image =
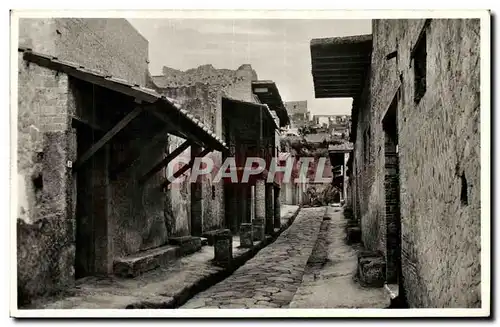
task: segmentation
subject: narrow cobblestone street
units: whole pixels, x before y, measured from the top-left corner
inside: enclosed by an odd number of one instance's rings
[[[287,307],[301,283],[305,267],[314,247],[325,212],[325,206],[315,208],[303,208],[299,213],[294,223],[272,244],[263,249],[253,258],[237,270],[228,278],[194,297],[181,307],[186,309],[199,308],[272,308]]]
[[[290,308],[387,308],[390,304],[390,300],[383,288],[363,288],[355,279],[355,272],[357,265],[357,251],[360,244],[347,245],[345,241],[345,229],[346,221],[343,216],[341,208],[328,207],[317,240],[316,245],[306,267],[302,282],[290,304]]]

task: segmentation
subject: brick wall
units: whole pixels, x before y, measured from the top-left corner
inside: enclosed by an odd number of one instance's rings
[[[75,62],[89,68],[96,69],[141,85],[145,85],[148,68],[148,41],[139,33],[133,27],[126,19],[110,18],[45,18],[41,19],[23,18],[19,20],[19,45],[31,48],[35,51],[55,56],[61,59]]]
[[[18,208],[17,224],[18,296],[19,302],[23,303],[33,297],[51,293],[74,283],[74,273],[73,266],[75,246],[73,233],[74,223],[74,205],[72,196],[73,188],[70,170],[66,166],[66,161],[75,159],[75,135],[70,126],[67,118],[68,90],[68,76],[59,74],[34,64],[27,65],[19,55],[18,88],[18,139],[17,162]]]
[[[359,205],[358,214],[362,219],[363,240],[367,248],[385,250],[385,178],[384,134],[381,122],[401,85],[401,94],[397,114],[399,158],[402,247],[402,266],[406,293],[410,307],[480,307],[480,193],[479,80],[479,20],[438,20],[432,20],[427,31],[427,90],[418,104],[414,100],[414,73],[410,54],[424,26],[424,20],[373,20],[373,37],[372,68],[368,98],[359,112],[355,151],[355,199]],[[370,125],[372,138],[368,149],[373,155],[373,164],[363,164],[363,131]],[[461,201],[462,186],[465,175],[467,203]],[[397,50],[396,58],[387,60],[386,55]]]

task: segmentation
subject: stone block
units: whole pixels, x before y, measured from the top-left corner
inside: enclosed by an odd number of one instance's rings
[[[233,256],[232,253],[232,235],[229,229],[221,230],[215,235],[214,252],[214,260],[217,265],[227,266],[231,264]]]
[[[168,245],[157,248],[141,252],[124,257],[115,259],[113,265],[113,273],[118,276],[132,278],[140,275],[145,272],[163,266],[181,256],[180,246],[176,246]]]
[[[190,254],[196,252],[200,250],[202,246],[201,238],[200,237],[192,236],[183,236],[179,237],[171,237],[169,240],[169,244],[179,246],[180,254],[182,256]]]
[[[214,246],[215,236],[220,230],[218,229],[214,230],[212,230],[204,232],[202,235],[202,237],[206,238],[209,246]]]
[[[367,287],[383,287],[385,282],[385,275],[386,265],[384,257],[382,255],[372,252],[364,251],[358,254],[358,272],[359,280],[361,285]]]
[[[347,230],[346,240],[348,244],[352,244],[361,242],[361,231],[360,227],[348,227]]]
[[[253,240],[256,241],[263,241],[265,238],[265,219],[255,218],[252,222]]]
[[[251,223],[242,223],[240,227],[240,246],[242,247],[249,248],[253,247],[253,230],[252,232],[253,227]]]

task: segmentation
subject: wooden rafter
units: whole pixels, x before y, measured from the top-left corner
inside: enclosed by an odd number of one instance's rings
[[[154,166],[145,174],[139,179],[139,183],[143,183],[160,170],[167,165],[175,158],[188,148],[191,144],[190,140],[186,140],[166,157]]]
[[[123,118],[110,130],[100,139],[89,148],[81,157],[76,160],[74,167],[74,171],[78,170],[82,165],[86,162],[100,149],[114,137],[118,133],[125,127],[142,112],[142,108],[138,106]]]
[[[191,169],[194,163],[195,158],[202,158],[213,150],[206,148],[199,154],[199,155],[194,158],[191,159],[190,162],[182,167],[177,171],[173,174],[173,178],[175,179],[184,174],[187,170]],[[171,182],[168,178],[160,185],[162,189],[166,188]]]

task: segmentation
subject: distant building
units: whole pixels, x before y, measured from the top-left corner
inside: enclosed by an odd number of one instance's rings
[[[288,113],[291,121],[290,126],[292,128],[301,128],[309,122],[309,113],[307,109],[307,101],[289,101],[285,102],[285,106]]]

